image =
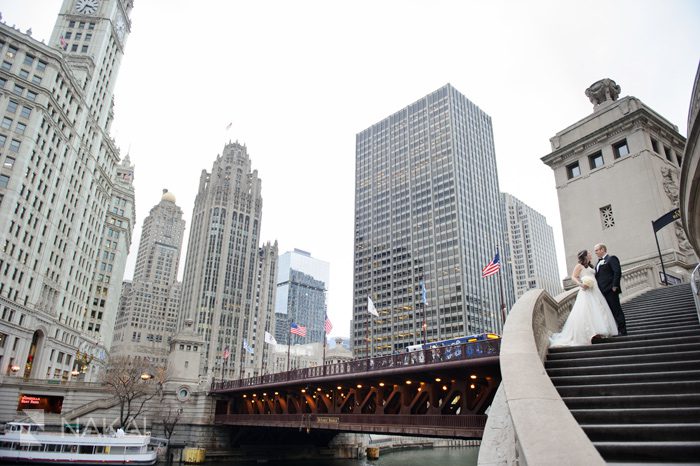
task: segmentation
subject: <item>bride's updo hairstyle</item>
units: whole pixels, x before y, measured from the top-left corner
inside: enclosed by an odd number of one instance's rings
[[[577,253],[578,264],[579,263],[584,266],[587,266],[588,260],[588,251],[586,250],[581,250],[581,251]]]

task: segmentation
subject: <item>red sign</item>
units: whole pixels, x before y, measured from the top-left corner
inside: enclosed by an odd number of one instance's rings
[[[63,396],[38,395],[30,394],[20,394],[17,409],[19,411],[26,409],[42,409],[47,413],[51,413],[60,414],[62,409]]]

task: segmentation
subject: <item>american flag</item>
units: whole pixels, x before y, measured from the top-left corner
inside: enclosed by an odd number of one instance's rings
[[[325,319],[324,326],[326,334],[329,334],[331,331],[333,327],[333,326],[326,313]]]
[[[292,321],[290,328],[290,332],[299,336],[305,337],[307,333],[307,331],[306,327],[297,324],[293,322]]]
[[[482,278],[485,278],[495,274],[500,270],[500,257],[497,249],[494,259],[486,266],[482,270]]]
[[[223,352],[223,359],[226,360],[229,358],[230,354],[229,346],[226,346]]]

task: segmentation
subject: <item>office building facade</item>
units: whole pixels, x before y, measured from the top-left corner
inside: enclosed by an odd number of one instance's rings
[[[202,171],[193,212],[182,287],[181,315],[179,329],[184,331],[191,321],[195,333],[203,340],[200,357],[200,375],[214,377],[235,378],[245,374],[262,372],[265,325],[271,328],[274,317],[274,277],[276,270],[277,243],[259,247],[262,207],[261,181],[249,158],[246,147],[236,142],[226,144],[222,154],[216,158],[211,172]],[[250,349],[243,349],[244,340]]]
[[[120,255],[128,249],[133,222],[129,180],[119,179],[120,151],[109,133],[114,114],[114,87],[130,26],[131,0],[105,0],[92,2],[63,0],[49,43],[44,44],[5,24],[0,25],[0,237],[0,374],[33,378],[97,380],[105,359],[112,330],[109,323],[115,313],[125,258]],[[105,248],[105,226],[118,217],[122,222],[116,248],[109,249],[108,263],[113,267],[109,284],[100,269]],[[129,205],[120,206],[124,215],[109,216],[116,197],[123,197]]]
[[[501,197],[506,220],[512,281],[516,300],[530,289],[537,288],[545,289],[550,295],[555,296],[563,291],[560,280],[552,227],[547,222],[544,216],[514,196],[507,193],[502,193]]]
[[[111,347],[112,354],[132,358],[148,358],[153,364],[166,365],[169,348],[169,340],[176,333],[180,306],[180,285],[177,281],[177,276],[185,227],[182,210],[177,206],[175,196],[164,189],[160,202],[152,208],[143,225],[133,279],[128,285],[123,294],[123,301],[114,331],[114,341]]]
[[[481,270],[494,256],[498,247],[504,261],[505,227],[501,208],[491,118],[449,84],[359,133],[356,138],[356,160],[353,337],[353,351],[356,356],[390,354],[412,344],[489,331],[500,331],[502,320],[499,284],[510,288],[506,266],[495,276],[481,279]],[[368,296],[373,300],[380,317],[369,319]]]
[[[323,342],[326,335],[324,325],[327,308],[326,297],[329,281],[329,263],[312,257],[310,253],[299,249],[295,249],[281,255],[279,259],[277,278],[277,292],[275,308],[276,331],[275,336],[277,342],[281,344],[287,344],[292,337],[292,343],[305,344],[310,343]],[[307,331],[306,337],[293,336],[290,332],[290,326],[292,322],[306,327]]]

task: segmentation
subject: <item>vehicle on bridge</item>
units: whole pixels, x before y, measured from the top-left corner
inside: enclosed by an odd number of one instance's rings
[[[421,350],[425,350],[442,347],[457,345],[479,341],[501,339],[500,335],[493,333],[484,333],[480,334],[465,336],[426,343],[411,345],[406,348],[407,352],[411,352]]]
[[[0,435],[0,462],[67,465],[74,464],[152,465],[156,462],[159,450],[168,442],[164,439],[154,439],[149,434],[141,435],[124,433],[120,428],[113,435],[79,432],[52,432],[44,431],[41,425],[25,422],[10,422],[5,425],[5,432]]]

